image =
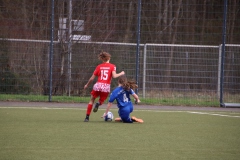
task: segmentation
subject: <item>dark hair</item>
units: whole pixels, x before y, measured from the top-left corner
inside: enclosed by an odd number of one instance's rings
[[[119,85],[120,83],[124,89],[124,90],[128,90],[137,88],[138,87],[135,80],[128,80],[126,76],[124,75],[123,75],[119,77],[118,81]]]
[[[105,52],[102,51],[98,56],[98,59],[104,61],[105,62],[109,60],[111,56],[109,53]]]

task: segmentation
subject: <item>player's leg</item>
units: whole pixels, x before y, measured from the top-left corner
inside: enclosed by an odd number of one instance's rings
[[[143,120],[135,117],[136,116],[132,116],[131,119],[133,122],[143,123]],[[130,107],[131,111],[132,114],[133,109],[133,105],[131,105],[131,109]]]
[[[100,99],[99,97],[99,102],[96,103],[94,107],[93,112],[97,112],[100,105],[102,105],[107,98],[109,94],[109,92],[100,92],[99,90],[99,95]]]
[[[130,115],[131,111],[130,113],[130,108],[131,107],[127,106],[126,107],[119,109],[119,115],[123,123],[133,123],[132,118],[131,120]]]
[[[137,118],[134,116],[132,116],[131,119],[133,122],[143,123],[145,121],[141,120],[143,119]]]
[[[94,102],[96,98],[94,93],[92,90],[91,95],[92,93],[91,98],[88,104],[86,113],[86,117],[84,121],[84,122],[88,122],[89,121],[89,117],[91,113],[93,105]]]
[[[124,123],[132,123],[134,122],[143,123],[143,120],[135,117],[136,116],[132,116],[130,119],[130,112],[131,114],[133,110],[133,106],[134,105],[130,104],[126,107],[123,107],[125,108],[121,110],[120,114],[119,114],[121,118]]]
[[[115,122],[122,122],[122,119],[120,117],[116,117],[118,118],[115,118]]]
[[[95,91],[94,89],[91,93],[94,98],[95,96],[95,99],[100,96],[100,91]],[[98,111],[95,109],[97,107],[98,109],[98,107],[97,103],[96,103],[94,108],[93,107],[93,112],[94,112]],[[94,102],[93,103],[94,105]],[[96,105],[97,105],[97,106],[96,107]]]
[[[97,112],[100,105],[100,104],[101,103],[97,102],[94,107],[93,110],[93,112]]]

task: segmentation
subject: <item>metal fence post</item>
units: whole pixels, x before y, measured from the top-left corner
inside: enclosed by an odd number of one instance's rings
[[[68,30],[69,34],[68,32],[68,39],[69,37],[68,42],[68,96],[72,95],[71,94],[71,74],[72,70],[71,72],[72,51],[72,0],[69,0],[68,8],[69,10],[68,9],[69,13],[68,18],[69,23]]]
[[[222,50],[221,65],[221,77],[220,82],[221,80],[220,85],[220,106],[224,106],[223,101],[223,91],[224,75],[224,70],[225,54],[225,49],[226,33],[226,28],[227,12],[227,0],[225,0],[224,3],[224,13],[223,18],[224,16],[223,23],[223,28],[222,37],[223,35],[222,40]]]
[[[143,98],[146,98],[146,90],[145,92],[146,88],[146,60],[147,48],[147,44],[144,44],[144,48],[143,59]]]
[[[218,77],[217,92],[217,96],[219,100],[220,98],[221,92],[220,94],[221,90],[220,92],[221,84],[220,86],[221,82],[221,69],[222,55],[222,45],[223,44],[219,45],[219,53],[218,68]]]
[[[140,31],[141,15],[141,0],[138,0],[138,12],[137,27],[137,42],[136,57],[136,81],[138,85],[138,79],[139,63],[139,53],[140,37]],[[136,89],[136,94],[138,93],[138,89]]]
[[[51,18],[51,37],[50,48],[49,63],[49,102],[53,101],[52,100],[52,96],[51,98],[52,94],[52,68],[53,52],[53,48],[54,32],[54,0],[52,0],[52,7],[51,11],[52,9]]]

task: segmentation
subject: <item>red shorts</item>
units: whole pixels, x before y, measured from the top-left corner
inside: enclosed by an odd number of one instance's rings
[[[91,93],[91,94],[94,98],[101,97],[99,99],[100,105],[104,103],[104,101],[108,98],[109,92],[104,92],[92,90]]]

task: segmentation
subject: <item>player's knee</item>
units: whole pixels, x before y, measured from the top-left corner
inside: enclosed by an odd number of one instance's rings
[[[132,121],[130,117],[128,117],[122,116],[121,118],[124,123],[132,123]]]

